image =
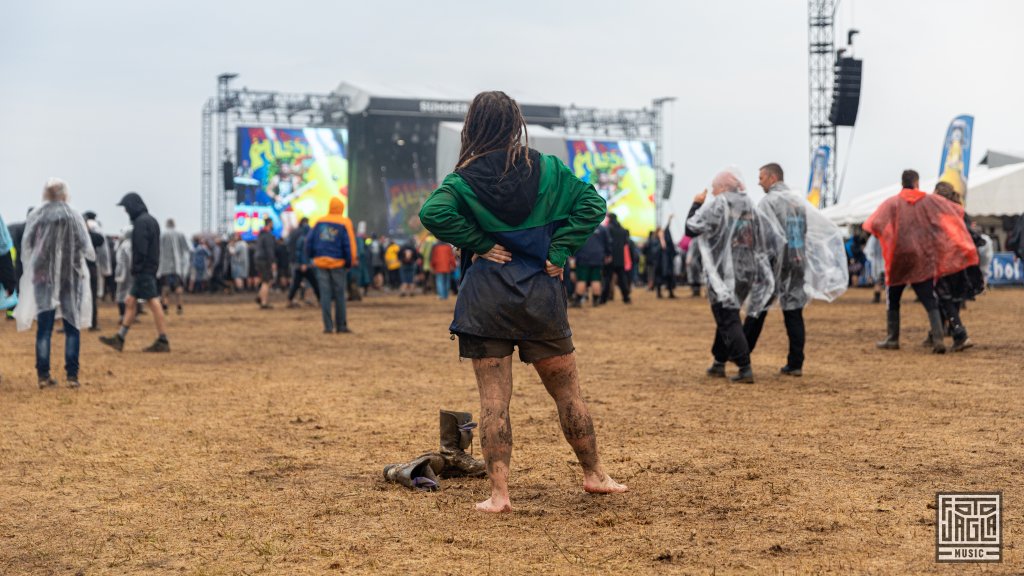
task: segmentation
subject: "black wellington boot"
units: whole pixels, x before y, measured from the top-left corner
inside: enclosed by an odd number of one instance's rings
[[[440,410],[440,443],[441,453],[445,462],[445,466],[442,472],[442,477],[458,477],[462,476],[481,477],[486,475],[486,468],[484,463],[464,451],[472,446],[473,430],[477,425],[472,419],[471,413]]]
[[[439,453],[427,453],[409,462],[389,465],[384,468],[383,475],[387,481],[398,483],[410,489],[428,491],[433,491],[440,488],[440,481],[437,473],[445,467],[445,459]]]
[[[958,310],[953,309],[955,313],[949,315],[949,321],[950,331],[953,338],[953,344],[949,351],[953,352],[960,352],[974,346],[973,342],[969,339],[967,330],[963,325],[959,317]]]
[[[893,350],[899,350],[900,320],[900,310],[887,310],[887,327],[888,331],[887,338],[882,341],[876,342],[876,347],[880,349]]]
[[[944,343],[944,329],[940,311],[936,309],[927,311],[931,330],[932,352],[936,354],[944,354],[946,350]]]
[[[730,377],[730,381],[734,383],[738,383],[753,384],[755,381],[751,365],[749,365],[739,367],[739,373],[735,377]]]

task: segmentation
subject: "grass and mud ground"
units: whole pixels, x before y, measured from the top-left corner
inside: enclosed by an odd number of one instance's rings
[[[815,303],[807,310],[808,358],[803,378],[782,377],[786,343],[780,312],[772,312],[753,360],[758,383],[741,385],[704,378],[714,325],[705,299],[656,300],[648,293],[638,294],[633,304],[570,311],[584,392],[594,417],[601,451],[609,473],[632,488],[625,496],[591,496],[580,491],[581,472],[560,432],[554,406],[530,366],[514,366],[512,515],[481,515],[472,506],[489,495],[485,479],[449,480],[438,493],[414,493],[381,480],[381,467],[437,447],[439,408],[479,412],[474,376],[447,333],[453,303],[427,298],[372,297],[349,307],[351,335],[322,335],[317,308],[285,309],[258,311],[249,297],[189,298],[184,317],[170,316],[171,354],[149,356],[139,351],[153,339],[151,319],[144,315],[120,354],[101,347],[94,333],[83,333],[81,390],[35,388],[32,333],[16,333],[12,321],[0,324],[0,574],[313,574],[346,573],[473,574],[851,574],[961,574],[965,566],[935,564],[934,500],[936,491],[1003,491],[1004,563],[966,568],[971,573],[1015,573],[1024,570],[1024,339],[1024,290],[995,290],[971,304],[963,317],[977,346],[965,353],[934,356],[919,345],[927,322],[920,305],[905,301],[902,351],[878,352],[873,343],[884,336],[884,310],[859,289],[830,305]],[[101,309],[101,324],[109,334],[117,312],[109,303]],[[54,335],[54,375],[61,374],[63,341]]]

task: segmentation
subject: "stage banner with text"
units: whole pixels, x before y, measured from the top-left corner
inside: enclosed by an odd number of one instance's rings
[[[274,233],[278,236],[287,235],[304,216],[312,223],[327,214],[331,197],[340,195],[345,202],[348,212],[348,182],[347,131],[343,129],[317,128],[279,128],[268,126],[244,126],[237,129],[237,159],[234,178],[236,197],[234,232],[242,234],[243,239],[252,240],[257,236],[265,218],[270,218],[274,223]]]
[[[994,254],[989,266],[987,282],[992,285],[1020,285],[1024,284],[1024,261],[1015,258],[1013,252],[999,252]]]
[[[653,145],[649,142],[631,140],[611,141],[586,139],[586,140],[567,140],[569,167],[576,176],[593,185],[606,201],[609,213],[615,213],[623,227],[634,237],[644,238],[655,229],[655,195],[656,180],[653,162]]]

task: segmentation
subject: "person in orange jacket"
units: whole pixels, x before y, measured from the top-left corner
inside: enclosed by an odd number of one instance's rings
[[[320,294],[320,300],[325,333],[349,333],[346,310],[346,294],[348,270],[355,262],[355,238],[350,219],[344,216],[344,202],[338,197],[334,197],[330,200],[329,213],[318,221],[306,238],[306,255],[315,265]],[[331,303],[333,299],[335,306],[335,317],[333,323],[331,315]]]
[[[446,300],[449,295],[449,289],[451,281],[451,276],[457,265],[453,246],[447,242],[437,241],[430,250],[430,266],[435,278],[437,294],[439,299]]]

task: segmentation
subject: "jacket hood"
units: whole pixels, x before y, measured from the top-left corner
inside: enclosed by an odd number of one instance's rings
[[[532,212],[538,194],[540,174],[540,154],[532,149],[528,149],[529,167],[525,157],[521,157],[505,175],[505,167],[507,155],[505,150],[494,151],[478,158],[465,168],[456,171],[472,189],[485,208],[506,224],[513,226],[521,224]]]
[[[329,213],[333,215],[343,216],[345,207],[344,201],[340,198],[335,196],[331,198],[329,205]]]
[[[148,211],[146,206],[140,195],[134,192],[128,192],[117,205],[124,207],[132,220],[145,213]]]
[[[915,204],[925,196],[925,192],[915,189],[903,188],[899,194],[900,198],[912,205]]]

